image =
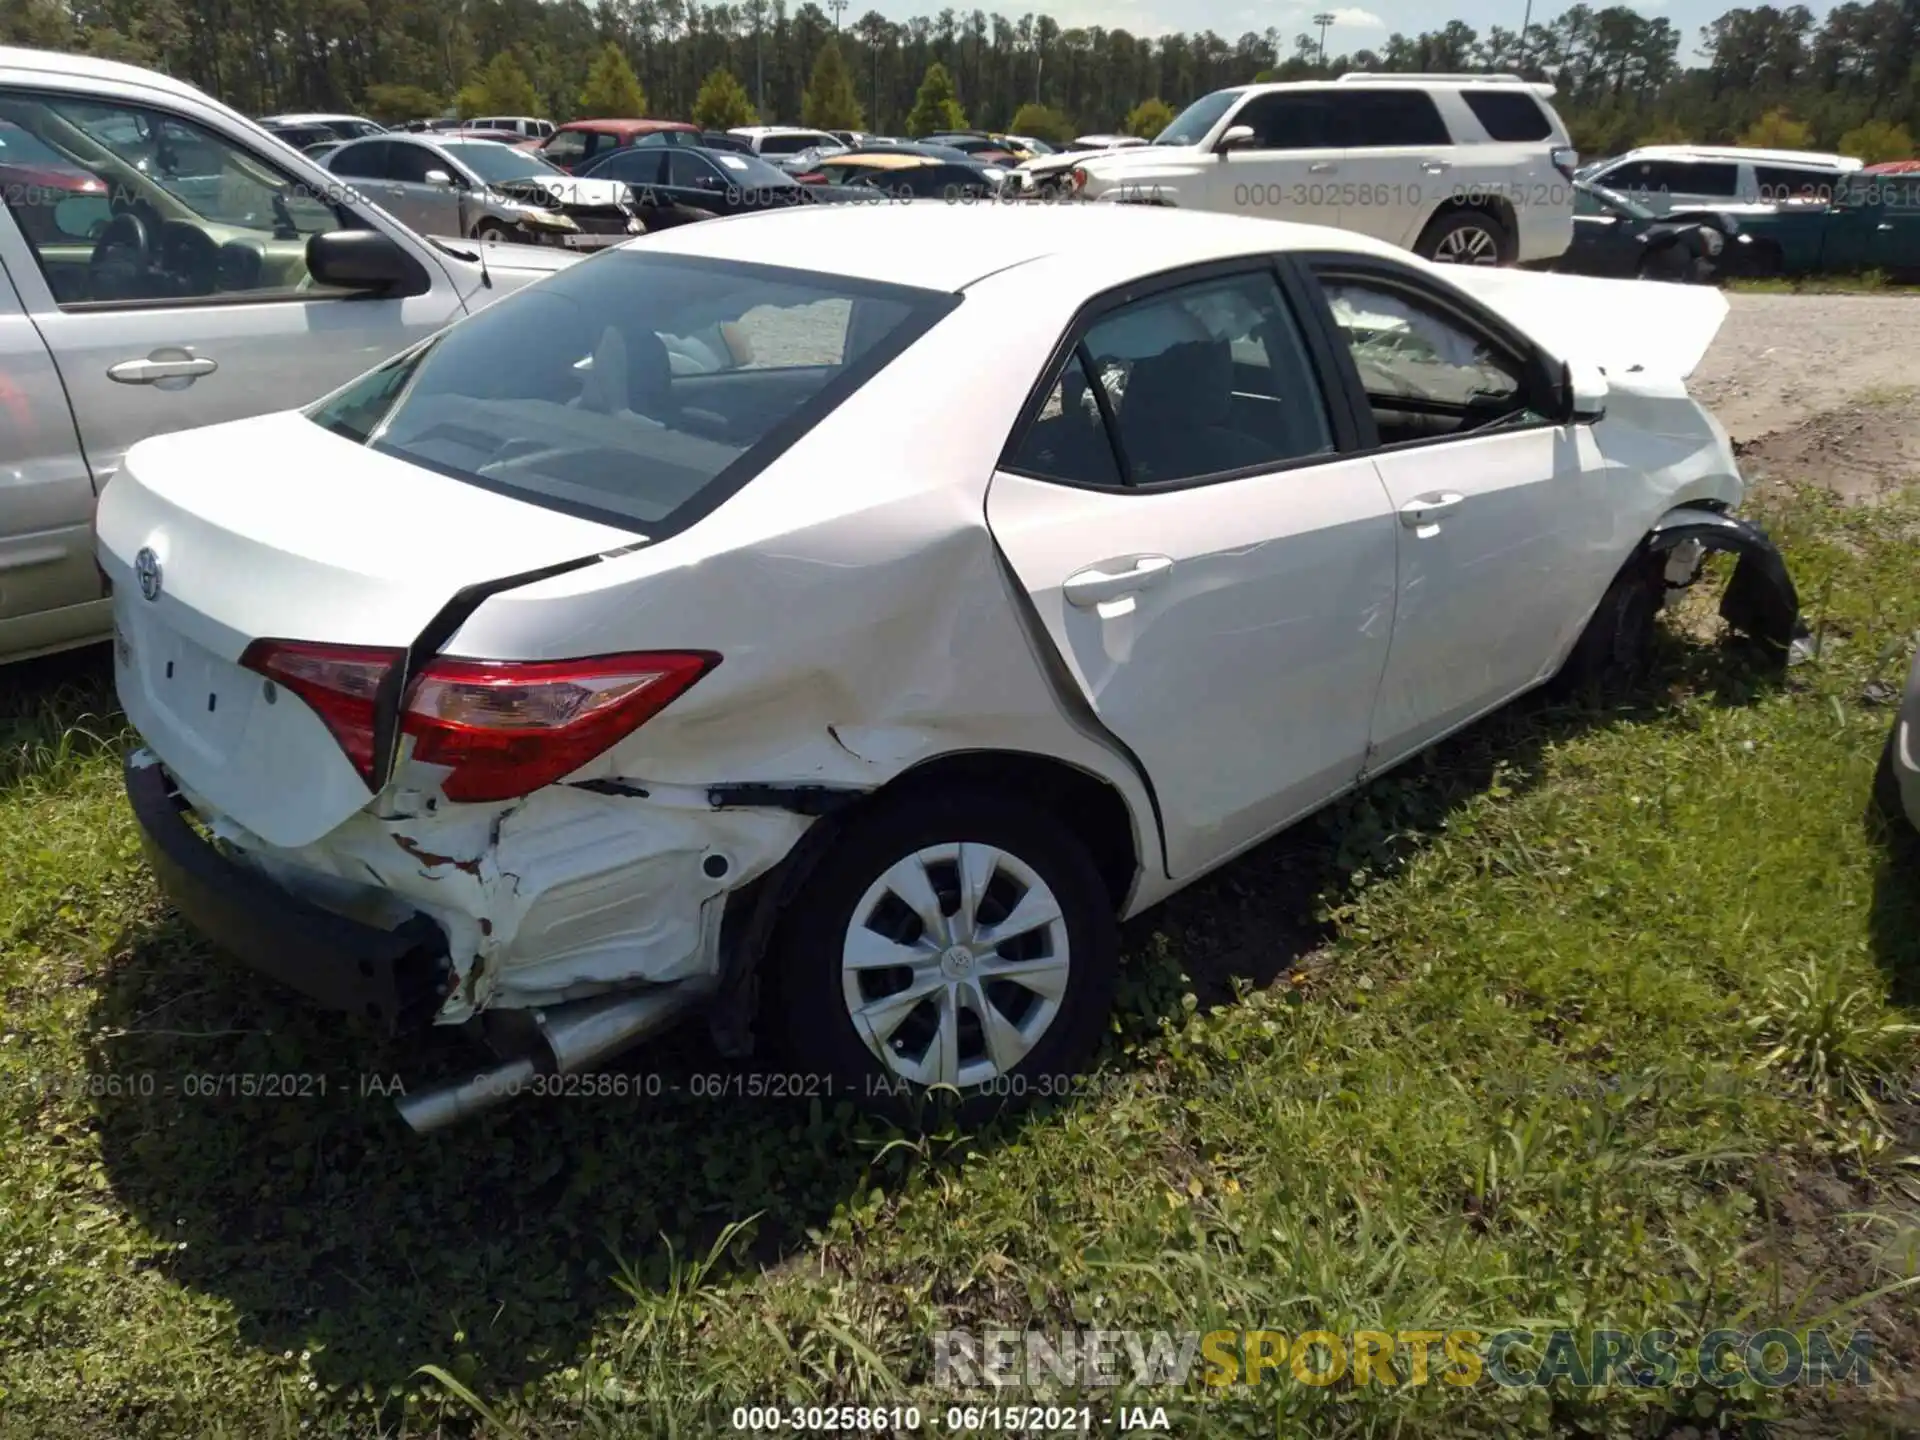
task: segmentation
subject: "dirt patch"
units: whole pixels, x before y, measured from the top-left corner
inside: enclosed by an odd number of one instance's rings
[[[1886,397],[1848,402],[1749,443],[1735,442],[1743,474],[1756,492],[1786,484],[1815,484],[1828,489],[1848,503],[1870,503],[1920,481],[1920,401],[1909,397]]]
[[[1920,297],[1905,295],[1732,295],[1727,320],[1688,386],[1693,394],[1714,411],[1736,441],[1748,441],[1795,426],[1816,415],[1851,404],[1876,391],[1888,394],[1913,387],[1916,379],[1912,356],[1920,331]]]
[[[1920,1294],[1899,1283],[1915,1273],[1912,1249],[1920,1240],[1920,1190],[1897,1164],[1879,1163],[1864,1172],[1853,1166],[1815,1159],[1808,1163],[1781,1156],[1758,1199],[1763,1217],[1759,1257],[1776,1275],[1772,1303],[1797,1309],[1808,1324],[1822,1318],[1838,1344],[1857,1330],[1871,1337],[1871,1382],[1791,1393],[1786,1418],[1770,1432],[1782,1440],[1847,1435],[1904,1437],[1920,1434]],[[1887,1116],[1898,1138],[1893,1155],[1911,1154],[1920,1139],[1920,1112],[1908,1105]]]

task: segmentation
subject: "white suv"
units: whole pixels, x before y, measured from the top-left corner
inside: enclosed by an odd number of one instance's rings
[[[1081,198],[1178,206],[1332,225],[1377,237],[1436,261],[1491,265],[1552,259],[1567,250],[1572,238],[1574,152],[1563,123],[1548,101],[1553,89],[1510,75],[1427,75],[1348,73],[1336,81],[1253,85],[1216,91],[1191,104],[1148,146],[1090,157],[1073,170],[1073,193]]]

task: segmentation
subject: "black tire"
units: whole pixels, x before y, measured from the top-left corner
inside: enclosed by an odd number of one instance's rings
[[[1463,209],[1444,212],[1431,222],[1416,244],[1416,254],[1436,263],[1507,265],[1513,264],[1517,254],[1516,240],[1500,219],[1484,211]],[[1478,258],[1490,254],[1491,258]]]
[[[1907,817],[1895,766],[1895,752],[1900,720],[1896,717],[1886,737],[1873,779],[1871,794],[1871,808],[1886,825],[1891,834],[1903,840],[1910,839],[1914,835],[1912,822]]]
[[[473,238],[483,244],[493,242],[511,242],[514,238],[514,229],[499,221],[490,219],[479,221],[473,230]]]
[[[862,1108],[908,1124],[955,1113],[968,1124],[1072,1088],[1067,1078],[1081,1071],[1101,1040],[1111,1014],[1118,964],[1118,930],[1112,900],[1084,846],[1052,816],[1024,802],[990,794],[924,791],[903,794],[852,820],[810,874],[801,893],[783,914],[763,965],[761,1031],[796,1073],[830,1083],[833,1096],[852,1099]],[[930,1091],[894,1073],[866,1044],[856,1029],[844,991],[842,951],[858,905],[889,867],[927,848],[959,841],[993,846],[1033,871],[1058,902],[1069,959],[1067,980],[1055,1012],[1019,1063],[989,1081],[958,1093]],[[913,1018],[894,1028],[896,1047],[932,1018],[916,1008]],[[958,893],[939,889],[943,902],[952,898],[958,910]],[[982,894],[998,898],[997,882]]]
[[[1666,555],[1640,550],[1626,563],[1607,590],[1557,676],[1556,685],[1564,693],[1616,692],[1630,687],[1645,676],[1659,613],[1666,594]]]

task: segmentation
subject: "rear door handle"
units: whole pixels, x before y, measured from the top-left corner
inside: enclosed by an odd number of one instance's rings
[[[1403,525],[1424,534],[1437,530],[1438,521],[1458,510],[1464,504],[1465,496],[1457,492],[1432,492],[1413,499],[1402,505],[1399,512]]]
[[[217,362],[210,358],[194,356],[191,351],[180,347],[163,347],[153,351],[145,359],[132,359],[114,364],[107,369],[108,378],[123,384],[162,384],[169,381],[181,382],[168,388],[178,388],[200,376],[217,371]]]
[[[1063,592],[1068,602],[1082,609],[1144,590],[1160,583],[1173,564],[1172,558],[1162,555],[1145,555],[1102,562],[1071,574],[1063,584]]]
[[[1318,174],[1334,173],[1337,169],[1337,165],[1332,162],[1317,162],[1309,166],[1309,173]]]
[[[1443,160],[1433,159],[1422,162],[1421,168],[1425,173],[1436,174],[1443,173],[1451,169],[1451,162]]]

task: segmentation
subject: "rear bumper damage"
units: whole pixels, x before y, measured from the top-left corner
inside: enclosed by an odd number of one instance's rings
[[[555,785],[502,805],[454,805],[401,788],[308,846],[274,847],[185,791],[147,751],[127,761],[127,785],[153,869],[183,917],[221,948],[325,1005],[374,1016],[398,1029],[410,1024],[459,1025],[486,1011],[531,1010],[662,985],[708,986],[722,974],[722,930],[731,901],[786,858],[822,807],[780,794],[602,781]],[[208,835],[188,822],[196,810]]]
[[[327,1008],[354,1013],[396,1032],[425,1025],[440,1007],[453,979],[445,934],[427,915],[417,912],[391,930],[360,922],[305,900],[221,852],[187,821],[187,805],[171,778],[149,752],[134,751],[124,761],[124,781],[147,860],[164,894],[187,922],[221,950]]]

